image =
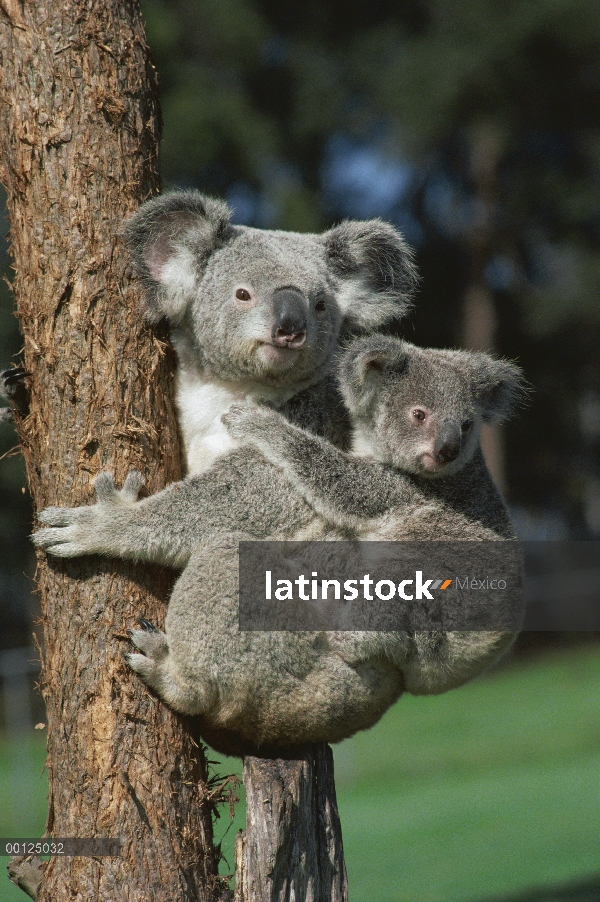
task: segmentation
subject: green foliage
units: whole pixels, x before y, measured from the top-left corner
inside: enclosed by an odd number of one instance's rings
[[[431,0],[427,5],[428,25],[418,34],[408,32],[387,20],[356,40],[353,55],[362,84],[380,107],[397,117],[401,128],[407,128],[414,143],[421,146],[434,145],[450,133],[482,117],[498,117],[514,128],[530,127],[532,115],[542,121],[548,118],[552,127],[564,117],[581,124],[573,114],[572,78],[595,56],[600,38],[600,20],[593,2],[542,0],[520,0],[499,4],[489,0],[466,0],[451,3],[446,0]],[[544,90],[551,85],[558,89],[550,94]]]
[[[200,4],[189,2],[168,4],[162,0],[148,0],[144,7],[149,42],[158,59],[165,120],[163,151],[163,165],[167,180],[194,181],[199,172],[214,170],[212,178],[216,189],[220,186],[220,170],[225,167],[236,171],[240,177],[252,178],[264,160],[278,154],[278,128],[256,107],[240,75],[260,65],[260,49],[268,36],[268,26],[251,5],[240,0],[209,0]]]
[[[30,644],[30,630],[26,620],[28,608],[24,602],[27,598],[29,587],[22,575],[28,564],[29,551],[26,537],[29,531],[30,510],[27,497],[23,491],[26,485],[26,476],[23,458],[18,451],[15,430],[11,423],[0,424],[0,610],[4,626],[3,646]],[[0,372],[19,360],[19,353],[22,346],[22,338],[14,308],[14,299],[7,283],[12,274],[5,235],[8,230],[8,221],[3,216],[0,222],[0,273],[5,276],[0,282]],[[10,610],[2,609],[2,603],[9,601],[4,594],[8,590],[11,595]],[[5,197],[0,187],[0,210],[4,211]]]
[[[44,833],[47,810],[48,780],[43,768],[46,752],[46,737],[44,733],[33,733],[8,743],[0,734],[0,837],[7,839],[40,838]],[[22,891],[8,880],[6,869],[10,859],[6,856],[0,856],[0,902],[22,902],[27,898]]]

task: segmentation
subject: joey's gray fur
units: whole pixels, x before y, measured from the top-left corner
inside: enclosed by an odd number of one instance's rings
[[[341,357],[338,379],[355,427],[355,448],[350,454],[292,424],[274,409],[235,404],[222,419],[241,446],[217,460],[209,470],[171,486],[151,498],[135,501],[142,480],[133,473],[119,493],[106,473],[97,478],[98,504],[70,510],[49,508],[40,517],[51,528],[38,532],[33,541],[59,557],[96,553],[169,564],[183,569],[168,608],[165,636],[146,623],[131,636],[140,653],[128,656],[131,665],[173,708],[202,717],[206,739],[228,752],[291,746],[302,742],[337,741],[373,724],[405,689],[415,693],[439,692],[462,683],[495,661],[514,639],[511,632],[382,633],[315,633],[243,632],[238,631],[237,547],[240,539],[364,538],[369,539],[511,539],[512,532],[507,512],[485,466],[479,446],[480,423],[504,418],[519,390],[520,372],[511,364],[468,352],[423,350],[389,337],[371,336],[353,341]]]
[[[353,453],[347,454],[318,438],[282,422],[274,411],[233,406],[223,419],[236,438],[252,444],[286,475],[286,479],[328,525],[361,539],[372,541],[416,541],[447,540],[481,542],[515,539],[505,506],[489,474],[479,444],[481,425],[504,420],[523,393],[522,373],[514,364],[479,353],[425,349],[386,336],[369,336],[355,341],[341,358],[338,379],[354,425]],[[496,661],[514,642],[515,632],[486,630],[475,632],[413,632],[408,646],[404,634],[341,632],[330,638],[330,645],[352,665],[371,654],[395,661],[402,672],[405,689],[414,694],[436,693],[458,686]],[[505,621],[515,623],[522,618],[522,599],[513,593],[506,600]],[[482,620],[495,620],[484,607],[504,603],[494,591],[480,598]],[[519,570],[518,551],[505,560]]]
[[[233,400],[265,399],[315,432],[321,428],[333,442],[348,443],[348,423],[329,373],[341,330],[368,331],[404,313],[416,279],[410,252],[395,228],[381,221],[347,222],[320,235],[265,230],[231,225],[228,206],[193,190],[162,195],[145,203],[125,227],[124,235],[146,287],[146,314],[151,323],[165,317],[172,327],[171,337],[179,358],[176,394],[189,474],[207,469],[216,457],[236,446],[220,419]],[[312,423],[313,412],[321,409],[317,423]]]

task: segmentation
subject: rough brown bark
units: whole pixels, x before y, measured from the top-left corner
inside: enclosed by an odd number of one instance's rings
[[[247,803],[247,826],[245,836],[239,836],[236,845],[236,902],[288,902],[292,900],[306,900],[310,902],[347,902],[347,882],[343,854],[341,830],[335,790],[332,751],[326,744],[306,749],[293,759],[266,759],[247,756],[244,761],[244,779]]]
[[[14,292],[25,339],[25,366],[32,374],[30,415],[17,423],[36,511],[49,504],[76,505],[92,500],[92,477],[103,468],[114,472],[118,483],[134,465],[146,475],[152,493],[180,475],[179,450],[171,392],[172,360],[164,337],[144,327],[139,313],[138,288],[131,281],[127,255],[117,236],[122,219],[158,188],[159,120],[156,83],[145,42],[139,4],[133,0],[0,0],[0,144],[2,179],[7,189],[15,274]],[[49,832],[55,837],[88,836],[121,837],[122,858],[53,858],[45,871],[40,900],[189,900],[213,898],[218,886],[204,758],[182,720],[153,698],[122,662],[127,630],[141,613],[161,625],[172,576],[160,570],[89,558],[57,564],[40,557],[37,576],[44,621],[43,689],[48,711]]]

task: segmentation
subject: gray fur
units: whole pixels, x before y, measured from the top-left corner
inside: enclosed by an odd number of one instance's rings
[[[240,539],[422,538],[511,539],[512,531],[506,510],[485,466],[478,443],[480,422],[508,414],[507,399],[518,394],[519,372],[513,365],[465,352],[426,351],[388,337],[374,336],[355,341],[341,358],[340,383],[356,427],[355,452],[347,453],[291,423],[273,409],[235,405],[223,419],[242,446],[217,460],[207,473],[194,476],[138,503],[134,498],[140,479],[134,475],[119,493],[105,475],[100,480],[98,504],[85,508],[45,510],[39,518],[50,527],[33,536],[37,545],[60,557],[96,553],[168,564],[185,569],[174,589],[166,620],[166,635],[144,629],[131,632],[139,652],[129,656],[130,665],[176,710],[202,716],[205,736],[217,747],[230,751],[288,746],[307,741],[337,741],[375,723],[405,688],[416,693],[439,692],[466,681],[497,659],[513,641],[513,633],[239,633],[236,553]],[[443,424],[462,424],[473,421],[456,459],[433,471],[423,458],[423,447],[433,449]],[[431,412],[423,433],[415,432],[409,414],[419,404]]]
[[[201,472],[234,444],[220,423],[220,416],[234,400],[265,399],[279,407],[299,393],[319,385],[329,372],[341,330],[371,330],[404,313],[417,280],[411,254],[398,232],[390,225],[377,220],[362,223],[346,222],[322,235],[263,230],[231,224],[228,206],[192,190],[163,195],[145,203],[126,225],[124,235],[146,288],[146,316],[152,323],[164,316],[172,327],[172,340],[179,358],[176,395],[189,473]],[[302,322],[300,343],[277,343],[275,333],[287,302]],[[347,429],[344,415],[340,424],[336,415],[341,409],[333,394],[329,414],[322,417],[333,437]],[[248,294],[248,301],[236,297],[239,290]]]
[[[370,541],[429,541],[433,539],[485,541],[515,539],[506,508],[487,470],[479,444],[481,424],[503,421],[525,393],[521,371],[514,364],[479,353],[425,349],[385,336],[371,336],[356,340],[342,357],[339,380],[355,426],[353,453],[349,454],[282,421],[274,411],[235,406],[223,417],[234,437],[254,445],[286,478],[325,522],[349,536]],[[366,650],[395,661],[402,669],[405,689],[414,694],[438,693],[463,683],[497,660],[513,643],[516,633],[486,630],[479,632],[414,633],[408,648],[404,634],[337,634],[331,645],[351,664],[363,659]],[[452,424],[460,433],[460,446],[456,459],[432,466],[423,456],[432,455],[439,435]],[[522,616],[522,599],[512,594],[505,614],[512,623]],[[429,412],[426,423],[417,425],[411,414],[415,408]],[[485,621],[485,606],[497,603],[494,592],[481,598],[481,615]],[[520,567],[520,555],[515,551],[513,565]],[[459,428],[469,423],[468,432]]]

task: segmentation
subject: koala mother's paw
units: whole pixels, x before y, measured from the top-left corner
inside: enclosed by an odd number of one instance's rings
[[[49,507],[41,511],[38,518],[42,523],[51,528],[42,529],[34,533],[31,537],[33,544],[54,556],[70,558],[93,553],[97,550],[95,539],[97,526],[93,512],[95,507],[69,508]]]
[[[41,511],[37,518],[48,528],[37,531],[31,537],[34,545],[57,557],[69,558],[98,553],[105,554],[119,554],[119,541],[115,531],[115,509],[134,504],[144,481],[140,473],[135,469],[127,477],[121,490],[115,488],[113,477],[107,472],[100,473],[95,480],[97,503],[93,505],[71,508],[49,507]]]
[[[124,658],[129,667],[139,675],[146,684],[160,693],[163,686],[165,675],[164,671],[169,652],[166,634],[160,631],[149,621],[143,617],[138,619],[141,629],[136,630],[130,629],[127,632],[132,643],[142,654],[126,653]]]
[[[23,417],[27,416],[29,411],[29,391],[26,378],[31,377],[31,373],[20,366],[16,366],[5,370],[0,373],[0,394],[4,394],[9,400],[19,413]],[[4,411],[1,415],[3,421],[9,419],[8,415]]]
[[[124,657],[129,667],[139,675],[143,681],[159,695],[165,703],[181,713],[195,715],[205,712],[210,694],[200,676],[190,685],[186,680],[181,678],[180,671],[169,650],[167,636],[142,616],[138,621],[141,629],[127,631],[131,642],[141,653],[127,653]]]

